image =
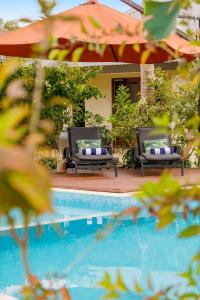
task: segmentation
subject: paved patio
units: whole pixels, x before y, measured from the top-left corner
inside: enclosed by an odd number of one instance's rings
[[[151,181],[158,181],[161,174],[161,170],[146,170],[144,178],[141,176],[139,170],[134,170],[119,169],[119,177],[115,178],[113,170],[104,170],[100,172],[96,172],[86,173],[83,171],[76,175],[72,172],[61,174],[56,173],[52,175],[52,183],[53,187],[60,188],[73,189],[94,191],[119,193],[137,191],[144,182]],[[184,186],[195,184],[200,184],[200,169],[186,169],[184,178],[180,176],[180,170],[174,169],[169,171],[176,176]]]

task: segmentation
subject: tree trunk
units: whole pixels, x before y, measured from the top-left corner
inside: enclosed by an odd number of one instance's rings
[[[150,82],[152,78],[154,75],[154,64],[141,64],[140,66],[141,84],[141,98],[144,100],[149,101],[153,101],[154,99],[154,90],[151,86],[150,88]]]

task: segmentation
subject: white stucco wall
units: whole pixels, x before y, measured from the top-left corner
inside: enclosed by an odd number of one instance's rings
[[[125,78],[140,77],[140,73],[136,72],[129,72],[127,73],[117,73],[103,74],[99,75],[94,79],[91,82],[92,84],[97,86],[101,91],[104,96],[104,98],[96,100],[97,99],[92,98],[86,101],[85,108],[86,106],[86,110],[90,111],[96,114],[102,115],[107,121],[108,117],[112,114],[112,79],[115,78]],[[110,126],[110,123],[106,122],[106,125]]]

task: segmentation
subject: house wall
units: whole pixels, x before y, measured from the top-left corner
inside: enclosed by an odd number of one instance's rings
[[[99,88],[104,96],[104,98],[96,100],[97,99],[92,98],[86,101],[86,110],[90,111],[96,114],[100,114],[101,115],[107,120],[110,115],[112,114],[112,79],[115,78],[125,78],[140,77],[140,73],[138,72],[131,72],[127,73],[117,73],[103,74],[99,75],[94,79],[90,82]],[[106,121],[106,125],[110,126],[111,125],[107,122]]]
[[[140,73],[138,72],[129,72],[125,73],[117,73],[101,74],[92,80],[91,79],[91,83],[99,88],[104,96],[104,98],[96,100],[97,99],[92,98],[86,101],[85,108],[89,111],[93,113],[102,115],[105,119],[106,120],[105,124],[109,127],[111,126],[109,122],[107,121],[108,117],[112,114],[112,79],[115,78],[127,78],[140,77]],[[174,74],[175,74],[175,70],[169,70],[167,71],[170,77]]]

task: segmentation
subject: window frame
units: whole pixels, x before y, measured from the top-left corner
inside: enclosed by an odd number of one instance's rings
[[[128,88],[128,84],[131,83],[138,83],[139,85],[139,89],[140,91],[141,79],[140,77],[120,77],[118,78],[112,78],[112,105],[114,104],[115,98],[115,91],[116,93],[115,86],[115,82],[118,81],[124,82],[124,83]]]

